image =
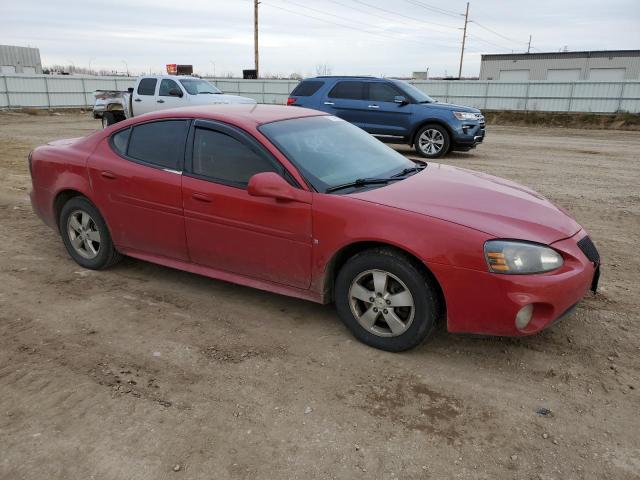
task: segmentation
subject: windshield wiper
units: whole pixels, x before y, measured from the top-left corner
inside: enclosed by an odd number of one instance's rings
[[[327,188],[324,193],[328,193],[339,190],[352,187],[358,187],[362,186],[380,184],[384,184],[388,183],[392,181],[397,181],[402,179],[400,178],[364,178],[356,179],[355,181]]]
[[[415,166],[411,167],[404,168],[402,171],[392,175],[392,178],[401,177],[405,176],[411,173],[416,173],[426,168],[426,164],[422,164],[420,165],[416,164]]]

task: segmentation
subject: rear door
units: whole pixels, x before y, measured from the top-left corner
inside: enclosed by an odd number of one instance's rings
[[[115,244],[130,250],[184,261],[188,260],[182,203],[181,176],[184,160],[184,151],[190,120],[174,119],[144,123],[120,130],[103,141],[89,159],[88,168],[91,181],[95,194],[95,202],[107,221]]]
[[[183,177],[183,201],[189,254],[192,262],[223,271],[305,289],[310,286],[312,241],[311,205],[297,202],[284,202],[272,198],[256,197],[248,194],[247,185],[251,175],[263,172],[276,172],[292,183],[281,164],[251,136],[226,124],[197,120],[191,131],[187,156],[187,171]]]
[[[415,106],[411,104],[401,104],[393,102],[396,96],[403,96],[409,100],[406,95],[389,82],[377,81],[367,82],[367,87],[365,90],[367,109],[365,115],[365,120],[368,126],[366,130],[373,134],[399,136],[407,136],[410,132],[411,115]]]
[[[368,109],[368,102],[365,98],[365,82],[356,80],[340,80],[329,91],[321,106],[323,110],[339,117],[368,131],[368,126],[366,116]]]
[[[156,94],[158,86],[158,79],[154,77],[145,77],[140,79],[137,86],[132,95],[132,110],[133,108],[132,116],[135,116],[157,110]]]

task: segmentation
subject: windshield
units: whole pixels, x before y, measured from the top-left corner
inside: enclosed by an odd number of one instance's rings
[[[433,103],[437,101],[435,100],[413,85],[409,83],[402,81],[396,80],[395,82],[397,86],[403,90],[406,94],[412,98],[418,103]]]
[[[324,192],[333,187],[365,178],[386,178],[400,173],[407,168],[415,167],[414,163],[359,128],[334,116],[318,116],[280,121],[263,125],[259,129],[300,171],[318,192]],[[355,185],[351,190],[363,187]],[[375,186],[367,184],[368,188]]]
[[[222,92],[213,85],[205,80],[197,79],[181,79],[180,82],[182,84],[189,94],[193,95],[204,94],[221,94]]]

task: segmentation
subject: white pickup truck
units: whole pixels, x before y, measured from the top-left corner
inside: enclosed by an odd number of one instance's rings
[[[142,76],[137,79],[135,86],[127,91],[98,90],[93,94],[96,99],[93,111],[93,118],[102,119],[103,128],[127,118],[158,110],[188,106],[216,104],[246,103],[257,103],[254,99],[240,96],[224,94],[211,83],[200,78],[184,76],[160,75],[158,76]]]

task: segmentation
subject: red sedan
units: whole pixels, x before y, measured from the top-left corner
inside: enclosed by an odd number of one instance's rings
[[[568,313],[598,280],[599,256],[592,242],[577,221],[534,191],[504,179],[447,165],[414,163],[356,127],[333,116],[308,109],[258,105],[233,105],[167,110],[130,119],[83,138],[59,141],[34,149],[29,159],[33,187],[31,198],[34,209],[47,224],[59,231],[70,256],[84,268],[101,269],[111,266],[124,255],[244,285],[324,303],[335,302],[340,318],[358,339],[377,348],[396,352],[414,347],[429,335],[439,317],[445,317],[449,331],[497,335],[525,335],[540,331]]]

